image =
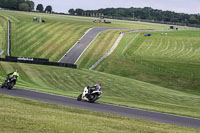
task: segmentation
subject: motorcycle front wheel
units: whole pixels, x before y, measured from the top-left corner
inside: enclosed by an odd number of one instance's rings
[[[10,82],[12,83],[9,83],[7,89],[11,90],[13,88],[14,84],[14,82]]]

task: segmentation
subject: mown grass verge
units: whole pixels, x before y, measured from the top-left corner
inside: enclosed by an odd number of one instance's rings
[[[98,102],[102,102],[133,107],[161,112],[171,113],[181,115],[189,116],[193,117],[200,118],[200,97],[199,93],[194,94],[175,90],[170,89],[162,87],[139,81],[118,76],[87,70],[78,70],[58,67],[46,66],[35,65],[16,63],[10,63],[0,62],[0,80],[2,83],[7,74],[15,69],[19,69],[20,77],[17,83],[16,87],[18,87],[37,90],[61,95],[73,97],[77,97],[82,91],[85,86],[92,85],[98,82],[102,82],[103,92],[103,97]]]
[[[198,36],[200,35],[200,31],[172,31],[167,33],[166,31],[167,35],[161,33],[163,32],[149,32],[153,35],[150,37],[145,37],[139,33],[125,34],[119,45],[115,51],[107,58],[101,63],[97,66],[95,70],[125,77],[147,82],[173,89],[190,92],[191,93],[200,93],[199,86],[200,73],[199,68],[199,61],[200,53],[199,55],[200,46],[199,44],[200,40]],[[89,62],[92,60],[87,60],[81,67],[89,69],[90,66],[87,66],[87,62]],[[87,51],[88,55],[94,52],[90,51]]]
[[[147,133],[151,132],[168,133],[196,133],[200,131],[198,130],[184,127],[180,127],[171,125],[151,122],[119,116],[103,113],[94,112],[83,110],[47,103],[31,100],[2,95],[0,95],[0,132],[19,133],[36,133],[34,132],[41,133],[57,132],[74,133],[92,133],[96,132],[103,133],[112,133],[116,132],[131,133],[141,133],[139,132]]]

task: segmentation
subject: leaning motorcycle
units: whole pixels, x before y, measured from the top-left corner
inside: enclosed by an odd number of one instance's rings
[[[101,89],[97,89],[93,91],[90,93],[88,93],[88,88],[90,87],[85,87],[83,93],[81,94],[77,97],[77,101],[87,101],[93,103],[94,102],[101,97],[102,92]]]
[[[8,77],[6,79],[2,85],[1,88],[5,88],[4,87],[8,89],[12,89],[16,83],[17,80],[17,76],[13,76],[12,78]]]

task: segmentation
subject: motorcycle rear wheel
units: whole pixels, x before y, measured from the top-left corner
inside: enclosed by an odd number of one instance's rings
[[[11,90],[13,88],[14,84],[14,82],[12,82],[9,84],[8,85],[7,89]]]
[[[90,103],[94,103],[97,99],[98,95],[94,94],[92,99],[89,100]]]
[[[77,101],[81,101],[82,99],[82,94],[81,94],[77,97]]]
[[[6,83],[4,82],[1,86],[1,88],[4,88]]]

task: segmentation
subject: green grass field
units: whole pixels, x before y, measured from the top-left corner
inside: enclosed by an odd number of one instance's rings
[[[16,87],[18,87],[37,90],[56,94],[68,96],[76,98],[82,92],[84,87],[86,86],[95,84],[97,82],[101,82],[103,89],[103,95],[99,102],[102,102],[139,108],[143,109],[152,110],[163,112],[200,118],[200,97],[199,93],[193,94],[166,88],[135,80],[117,76],[93,71],[85,70],[78,70],[59,67],[45,66],[35,65],[16,63],[10,63],[0,62],[0,81],[2,82],[6,76],[6,73],[8,73],[16,68],[18,69],[20,74],[20,78],[17,83]]]
[[[145,37],[139,33],[125,34],[119,45],[115,51],[107,58],[103,62],[99,64],[95,70],[108,73],[125,77],[139,80],[174,89],[179,90],[186,91],[192,93],[200,93],[199,87],[200,75],[199,62],[200,56],[199,52],[200,48],[200,41],[199,37],[200,35],[200,31],[172,31],[167,33],[167,35],[162,35],[162,32],[152,32],[152,37]],[[90,49],[88,49],[81,59],[80,67],[89,69],[99,58],[97,55],[91,58],[97,58],[94,62],[93,59],[89,59],[91,54],[93,54],[92,48],[96,47],[97,43],[92,44]],[[82,60],[88,57],[88,60]],[[98,52],[101,53],[101,51]]]
[[[12,133],[46,133],[54,132],[77,133],[92,133],[96,132],[101,133],[142,133],[156,132],[163,133],[196,133],[200,131],[191,128],[181,127],[164,124],[150,122],[134,119],[103,113],[94,112],[77,109],[69,107],[66,107],[58,105],[46,103],[30,100],[2,95],[0,95],[0,127],[0,132],[7,133],[7,132]]]
[[[199,85],[200,77],[199,62],[200,38],[199,40],[200,31],[189,31],[187,27],[179,27],[180,31],[175,31],[167,32],[169,35],[161,35],[161,32],[152,32],[152,37],[146,37],[142,36],[138,33],[125,34],[116,50],[95,69],[97,71],[89,71],[88,69],[111,48],[113,44],[119,35],[119,30],[105,31],[101,33],[86,51],[77,63],[79,68],[77,70],[59,67],[45,66],[26,64],[0,62],[0,82],[3,82],[7,74],[17,68],[20,74],[16,87],[31,89],[51,93],[72,97],[77,97],[82,91],[85,86],[91,85],[97,82],[101,82],[103,86],[103,97],[98,101],[102,102],[149,110],[200,118],[200,94]],[[95,18],[47,14],[19,12],[0,10],[0,48],[6,51],[7,45],[7,21],[9,18],[12,22],[12,55],[16,56],[48,58],[52,61],[58,61],[89,28],[94,27],[115,27],[137,29],[168,29],[170,25],[165,25],[137,22],[117,20],[109,20],[113,24],[94,23],[92,22]],[[8,120],[4,123],[0,121],[0,132],[8,132],[21,131],[26,132],[31,129],[34,132],[49,132],[49,130],[55,130],[61,132],[68,130],[73,132],[78,132],[83,129],[84,125],[74,126],[75,123],[81,121],[84,123],[89,121],[84,119],[86,117],[93,121],[94,112],[82,111],[56,105],[45,104],[43,103],[0,95],[0,105],[0,120]],[[107,115],[106,114],[97,119],[100,125],[104,126],[106,132],[114,132],[118,131],[125,132],[129,132],[133,131],[138,132],[189,132],[196,131],[187,129],[158,124],[152,124],[142,121],[135,120],[122,117]],[[45,19],[46,23],[35,23],[31,20],[36,16]],[[50,119],[48,114],[54,111],[58,113],[58,118],[64,119],[57,119],[54,113]],[[23,125],[13,122],[13,118],[28,124]],[[17,127],[5,126],[9,123],[13,123]],[[45,114],[37,112],[38,110],[44,110]],[[55,108],[65,108],[63,112]],[[82,113],[75,114],[71,114],[73,111]],[[15,116],[12,111],[14,111],[19,115]],[[107,118],[107,116],[113,118],[112,120]],[[63,122],[70,126],[64,126]],[[28,110],[35,110],[36,112],[32,111],[28,112]],[[76,131],[71,129],[77,127]],[[94,130],[100,132],[99,128]],[[5,110],[12,110],[6,113]],[[27,117],[22,115],[27,113]],[[82,117],[79,119],[74,119],[77,117]],[[47,125],[48,129],[43,129]],[[18,113],[15,108],[20,110]],[[56,124],[60,127],[55,128]],[[69,112],[65,110],[74,110]],[[84,133],[89,130],[83,130]],[[64,121],[65,118],[70,120]],[[51,121],[52,118],[56,123]],[[132,43],[131,47],[128,43]],[[4,52],[4,56],[8,52]],[[33,115],[33,119],[29,118]],[[73,117],[68,116],[73,115]]]
[[[94,27],[118,27],[122,28],[143,29],[168,29],[168,25],[155,24],[136,22],[116,20],[109,20],[113,24],[93,23],[92,21],[98,18],[82,17],[74,16],[60,15],[56,15],[36,13],[19,12],[0,10],[0,14],[5,20],[3,21],[12,20],[12,26],[11,30],[12,34],[12,47],[11,51],[13,56],[34,57],[44,58],[48,58],[52,61],[58,61],[81,37],[89,28]],[[35,23],[32,21],[34,17],[40,18],[40,16],[47,22],[43,23]],[[116,34],[113,33],[113,36],[116,36]],[[186,27],[179,27],[183,29]],[[5,44],[5,42],[0,42]]]

